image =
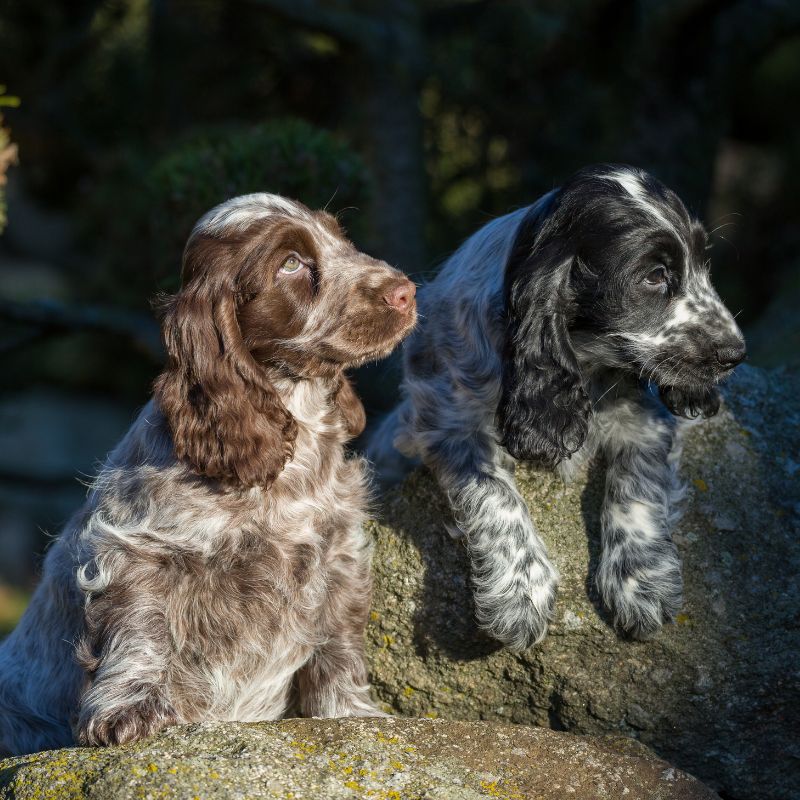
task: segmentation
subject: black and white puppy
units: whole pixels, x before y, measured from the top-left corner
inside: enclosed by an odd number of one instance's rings
[[[681,565],[670,533],[682,487],[677,477],[681,426],[676,418],[714,415],[720,402],[715,385],[746,357],[742,333],[710,284],[706,232],[674,193],[644,171],[627,166],[601,165],[585,168],[532,205],[493,221],[467,240],[420,295],[421,323],[404,348],[403,400],[375,432],[368,450],[385,484],[400,478],[418,458],[432,470],[447,495],[470,554],[477,618],[482,627],[514,650],[542,640],[553,611],[558,576],[513,480],[513,459],[534,460],[556,466],[566,479],[589,457],[602,456],[608,464],[596,584],[619,629],[639,639],[649,637],[676,614],[682,603]]]

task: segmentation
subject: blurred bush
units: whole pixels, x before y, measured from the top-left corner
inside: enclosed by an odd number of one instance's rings
[[[332,202],[335,209],[366,201],[368,194],[368,173],[361,159],[350,148],[329,133],[300,120],[286,119],[250,127],[206,129],[185,135],[174,147],[154,157],[130,149],[100,181],[85,207],[83,227],[99,259],[93,294],[104,295],[113,280],[113,292],[117,299],[136,305],[159,290],[171,291],[178,287],[181,252],[193,225],[203,213],[229,197],[263,190],[288,196],[316,209]],[[121,287],[126,297],[119,297]]]
[[[6,222],[6,200],[5,196],[6,174],[9,167],[17,161],[17,146],[11,142],[9,130],[3,126],[3,116],[0,112],[0,233],[4,229]],[[18,107],[19,99],[13,96],[7,95],[5,86],[0,85],[0,107]]]
[[[29,594],[25,591],[0,583],[0,639],[12,631],[25,609],[29,599]]]

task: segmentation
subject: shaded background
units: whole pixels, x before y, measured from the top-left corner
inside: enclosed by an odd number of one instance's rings
[[[357,244],[423,280],[470,233],[492,217],[531,202],[582,165],[603,159],[641,164],[673,187],[713,231],[712,267],[715,283],[747,332],[753,362],[770,367],[796,358],[800,347],[800,225],[798,102],[800,98],[800,2],[707,0],[533,2],[465,0],[253,0],[249,2],[137,0],[3,3],[0,8],[0,107],[4,114],[0,153],[0,246],[0,634],[22,609],[48,538],[82,500],[85,482],[146,399],[162,355],[148,301],[158,292],[176,288],[181,247],[195,219],[213,204],[239,192],[276,191],[338,212]],[[398,372],[390,364],[359,373],[359,388],[373,415],[392,401]]]

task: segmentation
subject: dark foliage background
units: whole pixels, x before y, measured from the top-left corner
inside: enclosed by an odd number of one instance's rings
[[[770,366],[795,358],[800,350],[798,243],[800,140],[797,133],[800,92],[800,4],[791,0],[540,0],[232,0],[71,0],[24,3],[0,1],[0,80],[22,104],[6,108],[3,124],[20,150],[17,167],[0,132],[0,174],[9,169],[0,197],[8,206],[8,223],[0,242],[0,612],[0,629],[17,614],[36,566],[32,557],[82,498],[76,475],[90,474],[145,399],[161,358],[148,298],[176,286],[181,246],[195,218],[212,204],[233,194],[261,189],[282,192],[339,212],[358,244],[423,279],[467,235],[493,216],[528,203],[585,163],[601,160],[630,161],[651,170],[678,191],[714,231],[712,261],[716,284],[748,332],[753,361]],[[373,414],[392,400],[397,371],[385,366],[359,375],[359,386]]]

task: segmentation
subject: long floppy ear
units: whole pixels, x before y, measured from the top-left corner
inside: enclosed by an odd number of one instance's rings
[[[585,440],[591,408],[568,331],[573,302],[569,281],[574,256],[559,240],[533,236],[521,230],[506,269],[505,288],[506,310],[506,333],[501,397],[498,409],[498,419],[503,445],[514,458],[540,461],[553,465],[577,451]]]
[[[162,324],[163,335],[168,357],[167,366],[155,383],[155,397],[171,428],[176,455],[199,473],[225,482],[247,486],[269,486],[292,456],[297,424],[281,401],[265,372],[255,361],[244,345],[238,323],[233,288],[225,286],[210,288],[207,282],[191,281],[188,286],[166,303]]]
[[[694,419],[700,416],[707,418],[716,415],[720,407],[720,395],[717,389],[713,387],[706,390],[693,391],[674,387],[659,387],[660,399],[672,414],[690,419]]]
[[[340,385],[335,394],[334,401],[343,417],[348,434],[352,437],[356,437],[362,433],[366,425],[366,415],[363,405],[355,392],[348,378],[343,373]]]

